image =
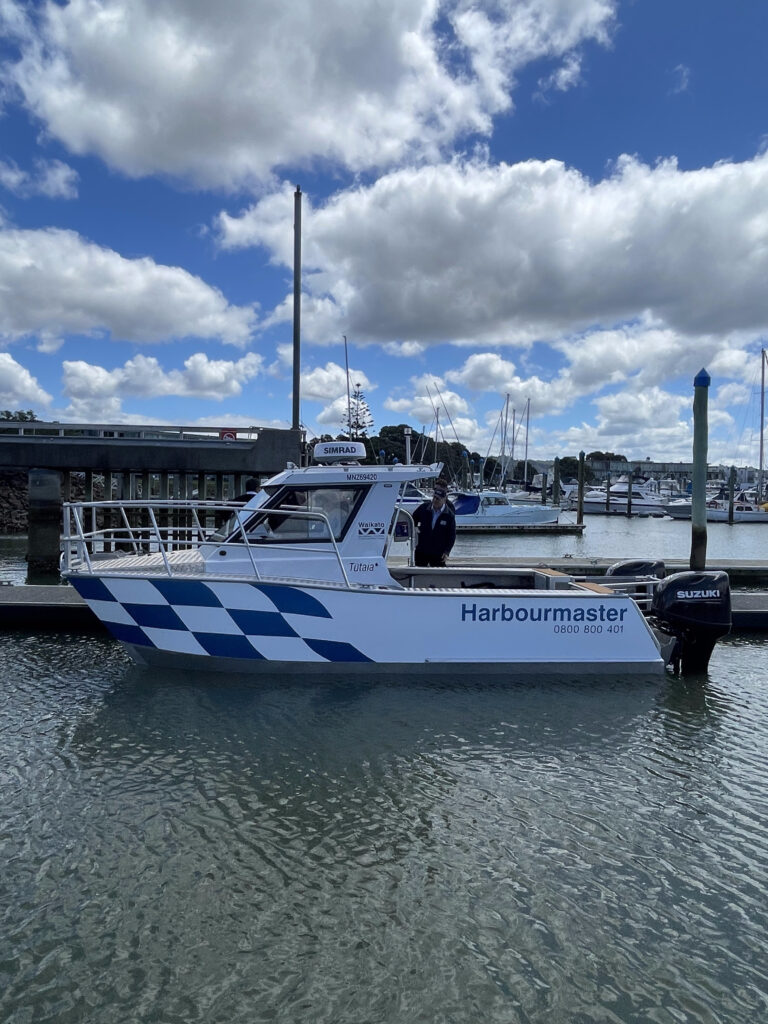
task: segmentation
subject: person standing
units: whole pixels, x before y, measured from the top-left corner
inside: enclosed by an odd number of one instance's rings
[[[452,508],[447,501],[447,482],[442,478],[438,478],[434,486],[432,500],[423,502],[413,514],[413,519],[418,531],[415,553],[415,565],[420,566],[444,567],[448,556],[455,542],[456,532],[455,516]]]

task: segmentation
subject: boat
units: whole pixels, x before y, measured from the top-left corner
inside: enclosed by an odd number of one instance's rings
[[[408,512],[395,506],[403,482],[438,477],[443,465],[364,465],[365,447],[357,442],[321,442],[314,447],[314,466],[289,466],[265,482],[262,491],[243,504],[200,501],[133,501],[75,502],[64,505],[62,574],[137,663],[171,668],[278,674],[324,672],[450,674],[515,677],[539,672],[637,674],[705,671],[714,643],[730,629],[730,595],[727,574],[720,572],[688,572],[661,578],[661,573],[628,574],[626,565],[598,581],[543,568],[418,567],[413,564],[413,534],[408,558],[393,558],[393,540],[401,518],[413,525]]]
[[[474,532],[492,531],[496,532],[526,526],[534,526],[557,524],[560,510],[557,506],[537,504],[516,504],[505,492],[497,490],[485,490],[479,492],[463,491],[451,492],[450,497],[454,507],[457,531]]]
[[[412,512],[421,504],[425,501],[431,501],[431,495],[419,487],[410,480],[401,485],[401,491],[397,503]]]
[[[651,482],[635,483],[624,477],[610,485],[610,495],[605,486],[590,489],[584,494],[583,503],[584,514],[628,514],[629,505],[628,496],[631,497],[631,513],[639,515],[664,516],[664,501]]]
[[[733,510],[733,523],[768,523],[768,502],[759,503],[749,499],[745,494],[741,493],[734,497]],[[729,499],[721,496],[708,499],[705,504],[706,520],[710,522],[730,522]],[[675,500],[664,505],[664,513],[674,519],[690,520],[692,515],[692,507],[691,498]]]

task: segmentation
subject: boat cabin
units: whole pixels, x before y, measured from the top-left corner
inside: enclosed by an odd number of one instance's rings
[[[322,464],[305,468],[291,467],[271,479],[255,497],[234,512],[200,548],[208,573],[250,573],[257,569],[260,575],[353,583],[376,586],[397,586],[387,568],[386,557],[390,527],[401,490],[415,477],[432,478],[439,474],[441,464],[417,467],[399,464],[383,466],[363,466],[351,456],[365,457],[362,443],[345,443],[343,457],[326,452],[331,444],[315,447],[315,456]]]

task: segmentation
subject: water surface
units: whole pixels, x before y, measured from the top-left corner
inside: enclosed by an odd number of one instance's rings
[[[518,684],[361,678],[304,683],[156,673],[132,667],[112,640],[0,634],[0,854],[0,1019],[5,1022],[262,1022],[547,1022],[716,1022],[745,1024],[768,1019],[768,901],[768,769],[768,645],[762,637],[734,637],[716,649],[708,676],[701,679],[554,679]]]

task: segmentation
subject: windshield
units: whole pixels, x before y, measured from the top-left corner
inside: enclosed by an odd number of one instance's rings
[[[239,518],[249,542],[281,542],[328,541],[333,537],[337,542],[343,538],[368,489],[364,486],[328,485],[320,487],[283,487],[265,488],[270,496],[262,508],[246,513],[234,513],[226,525],[215,536],[234,542],[242,541],[242,533],[238,523]]]

